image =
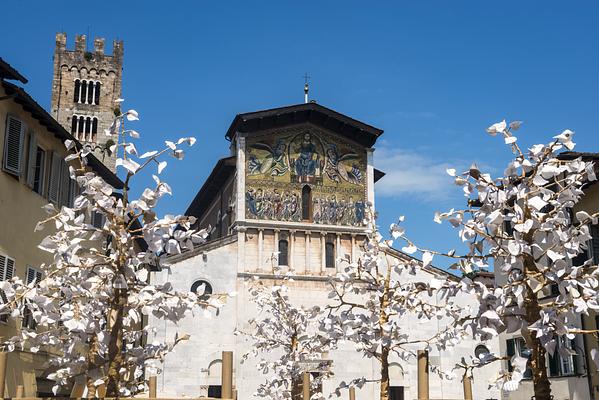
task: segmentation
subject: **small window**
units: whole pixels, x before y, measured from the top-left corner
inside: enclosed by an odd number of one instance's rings
[[[312,216],[311,215],[311,210],[312,200],[311,189],[309,185],[305,185],[302,189],[302,219],[308,221],[310,221]]]
[[[90,82],[92,81],[88,82],[88,89],[87,104],[91,104],[93,103],[94,95],[94,90],[95,86],[94,82]]]
[[[402,386],[390,386],[389,389],[389,400],[404,400],[404,387]]]
[[[99,105],[100,103],[100,82],[96,82],[95,85],[95,89],[94,94],[95,98],[94,99],[94,103],[95,105]]]
[[[554,353],[553,355],[549,355],[549,374],[551,377],[576,375],[577,371],[577,361],[578,355],[575,349],[575,340],[571,340],[564,336],[560,336]]]
[[[83,80],[81,83],[81,94],[80,101],[81,103],[85,103],[87,98],[87,92],[88,88],[87,85],[87,81]]]
[[[90,141],[91,135],[91,117],[87,117],[86,119],[85,128],[85,132],[84,141]]]
[[[15,264],[15,259],[2,255],[0,255],[0,281],[10,280],[14,276]],[[0,317],[0,322],[7,322],[8,320],[9,314],[2,314]],[[7,302],[7,299],[2,290],[0,290],[0,302]]]
[[[506,340],[507,356],[510,358],[516,354],[522,357],[530,359],[532,351],[526,347],[526,344],[524,339],[520,337],[516,338]],[[532,370],[528,366],[523,375],[524,379],[532,379]],[[508,359],[508,371],[511,372],[513,371],[513,367]]]
[[[208,388],[208,397],[213,398],[221,398],[222,389],[221,391],[221,385],[209,385]]]
[[[479,359],[485,356],[490,353],[489,349],[484,345],[481,344],[476,346],[474,352],[476,358]]]
[[[33,175],[33,184],[32,189],[37,193],[41,195],[43,194],[44,186],[44,180],[45,166],[46,154],[45,150],[38,146],[37,147],[35,155],[35,159]]]
[[[283,266],[287,266],[288,264],[288,241],[285,239],[281,239],[278,243],[278,249],[279,253],[278,258],[278,265]]]
[[[80,94],[81,84],[79,79],[76,79],[74,85],[74,102],[77,103],[78,103],[80,98]]]
[[[42,278],[42,272],[35,268],[29,266],[27,267],[26,284],[28,285],[32,283],[36,284],[40,282]],[[24,313],[22,323],[23,328],[35,329],[37,325],[36,321],[34,320],[33,315],[30,309],[26,307]]]
[[[98,118],[94,117],[92,121],[92,142],[96,142],[97,140],[97,134],[98,122]]]
[[[78,131],[79,137],[78,135],[79,140],[82,140],[83,138],[84,126],[85,122],[85,118],[84,116],[80,116],[79,119],[77,133]]]
[[[325,264],[326,268],[335,268],[335,247],[334,243],[328,241],[325,245]]]
[[[103,214],[95,211],[92,211],[91,218],[91,224],[96,228],[101,229],[103,228],[105,219]]]
[[[196,280],[192,285],[190,291],[195,293],[202,299],[207,299],[213,292],[212,285],[211,287],[210,283],[204,280]]]
[[[78,117],[75,115],[72,116],[71,127],[71,133],[72,135],[76,135],[77,131],[77,125]]]

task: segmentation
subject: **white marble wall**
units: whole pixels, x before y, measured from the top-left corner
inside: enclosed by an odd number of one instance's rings
[[[196,279],[204,279],[211,283],[214,293],[238,293],[216,314],[207,319],[204,315],[189,316],[177,326],[150,319],[150,324],[156,330],[156,337],[172,340],[176,332],[191,334],[190,340],[179,345],[174,352],[167,357],[163,373],[158,379],[159,398],[181,396],[194,397],[207,394],[208,385],[218,385],[220,381],[220,366],[221,350],[234,350],[234,384],[238,392],[238,399],[250,399],[263,378],[254,366],[257,361],[250,359],[245,364],[240,364],[241,356],[251,348],[244,337],[234,335],[235,329],[245,330],[249,329],[247,322],[256,312],[241,278],[237,273],[238,240],[229,239],[221,246],[190,257],[179,257],[169,271],[163,271],[154,275],[153,279],[159,282],[169,280],[176,289],[188,290]],[[324,384],[323,389],[327,395],[342,380],[348,381],[360,376],[375,378],[378,372],[378,361],[365,359],[349,345],[330,353],[335,377]],[[295,281],[292,285],[292,298],[300,304],[326,306],[329,287],[323,275],[307,277]],[[405,386],[405,399],[416,399],[417,381],[416,361],[392,360],[391,381],[392,386]],[[450,351],[442,353],[432,352],[430,361],[448,370],[463,358],[472,355],[477,342],[465,341]],[[432,399],[463,399],[461,380],[443,381],[431,375],[430,389]],[[475,372],[474,391],[479,399],[500,398],[498,391],[488,389],[488,380],[497,373],[499,365]],[[431,335],[441,329],[444,321],[421,323],[414,318],[407,318],[406,325],[413,336]],[[305,232],[296,233],[300,244],[296,244],[295,251],[299,270],[305,269]],[[359,400],[375,399],[378,394],[378,385],[370,384],[356,393]],[[249,238],[244,244],[248,263],[252,260],[257,261],[258,243]],[[428,280],[432,275],[425,272],[418,276],[406,279]],[[491,351],[498,351],[498,342],[486,343]],[[351,239],[348,235],[345,251],[351,254]],[[320,243],[320,234],[313,233],[311,242]],[[467,303],[472,300],[464,297],[460,302]],[[274,243],[274,233],[272,239],[264,239],[269,243]],[[265,243],[263,252],[271,246]],[[311,246],[310,252],[319,249]],[[248,266],[247,271],[257,270]]]

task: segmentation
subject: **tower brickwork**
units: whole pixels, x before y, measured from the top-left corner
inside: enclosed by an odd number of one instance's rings
[[[121,98],[122,79],[123,41],[113,41],[112,55],[104,54],[105,42],[104,38],[94,38],[93,50],[88,50],[85,35],[76,35],[74,50],[68,50],[66,44],[66,33],[57,33],[54,57],[54,71],[52,88],[51,111],[56,120],[78,140],[91,148],[98,159],[102,160],[109,169],[115,170],[115,155],[105,151],[109,146],[117,141],[116,137],[106,135],[105,131],[109,129],[119,105],[115,100]]]

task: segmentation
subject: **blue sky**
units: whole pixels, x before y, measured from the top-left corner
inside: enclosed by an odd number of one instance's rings
[[[466,168],[473,162],[495,174],[500,174],[510,155],[500,139],[487,136],[484,128],[502,118],[525,121],[518,135],[524,146],[544,141],[567,127],[576,131],[577,150],[598,152],[596,123],[599,107],[599,4],[590,1],[414,2],[302,1],[209,2],[189,1],[163,2],[145,1],[116,2],[106,0],[100,5],[77,1],[11,1],[2,4],[3,21],[0,25],[0,55],[28,77],[27,91],[49,109],[55,32],[66,31],[70,47],[77,32],[106,37],[109,52],[114,37],[126,41],[123,93],[127,106],[138,110],[142,119],[136,126],[143,136],[142,149],[160,147],[164,139],[194,134],[199,140],[182,162],[171,161],[165,176],[176,194],[161,205],[160,212],[183,213],[218,158],[228,155],[228,143],[223,136],[235,114],[303,102],[303,73],[308,72],[311,77],[311,98],[326,106],[386,130],[376,147],[375,163],[388,174],[377,186],[377,206],[383,228],[404,214],[409,235],[424,246],[444,250],[457,245],[456,233],[431,221],[434,211],[463,206],[463,197],[444,172],[447,167]]]

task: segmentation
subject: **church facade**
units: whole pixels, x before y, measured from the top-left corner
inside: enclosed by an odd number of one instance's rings
[[[327,306],[330,287],[328,280],[338,272],[342,258],[356,260],[364,237],[363,220],[366,204],[374,204],[374,184],[385,175],[374,167],[374,145],[383,131],[315,103],[297,105],[237,115],[226,134],[231,150],[230,156],[219,160],[185,213],[197,217],[197,228],[211,227],[209,241],[195,250],[170,258],[168,267],[152,275],[155,282],[171,282],[177,290],[201,290],[204,294],[237,292],[218,313],[210,318],[189,316],[175,327],[150,318],[149,323],[156,338],[172,339],[176,331],[191,334],[190,340],[182,343],[166,358],[158,384],[159,396],[218,396],[220,392],[221,351],[234,351],[234,385],[239,399],[252,398],[257,387],[264,379],[251,359],[241,364],[241,356],[249,351],[249,342],[234,332],[251,330],[248,321],[257,313],[243,284],[249,277],[276,283],[274,269],[279,266],[292,270],[294,278],[290,285],[291,297],[297,304]],[[376,380],[379,370],[378,361],[365,359],[349,345],[329,353],[329,357],[334,376],[323,384],[324,395],[330,394],[340,381],[363,377]],[[392,360],[390,371],[393,399],[415,399],[417,394],[417,363]],[[497,343],[478,343],[466,340],[448,353],[431,353],[429,362],[448,371],[463,357],[468,359],[476,349],[497,352]],[[445,381],[431,375],[431,399],[463,399],[461,380]],[[474,391],[485,395],[477,398],[499,399],[499,392],[488,388],[489,380],[498,373],[499,365],[475,372]],[[442,328],[441,322],[425,324],[406,320],[415,335],[430,336]],[[361,400],[378,398],[377,384],[368,384],[356,393]],[[412,279],[423,281],[448,274],[431,266]],[[399,251],[389,250],[389,255],[398,258],[409,257]]]

